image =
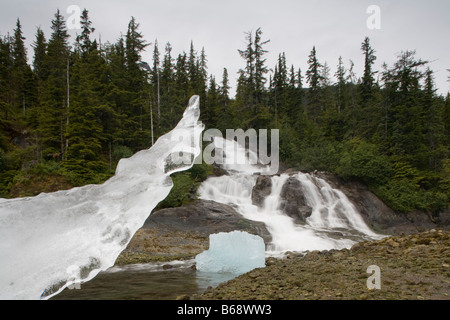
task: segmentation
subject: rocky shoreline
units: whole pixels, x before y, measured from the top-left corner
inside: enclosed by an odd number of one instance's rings
[[[158,261],[184,260],[191,259],[203,251],[208,249],[210,234],[238,230],[245,231],[262,237],[266,244],[270,243],[271,236],[264,223],[246,219],[242,216],[231,206],[211,201],[197,199],[186,205],[180,207],[163,209],[152,213],[143,225],[133,237],[127,247],[116,260],[116,265],[120,265]],[[414,212],[407,214],[398,214],[388,207],[365,186],[357,182],[344,183],[335,176],[324,172],[316,172],[316,176],[324,179],[334,187],[342,191],[353,203],[367,224],[371,229],[380,234],[395,235],[415,233],[436,228],[447,228],[450,224],[450,208],[441,212],[439,216],[433,217],[423,212]],[[311,209],[305,204],[303,191],[295,179],[289,179],[282,191],[282,210],[297,223],[304,223],[305,219],[311,214]],[[251,194],[254,205],[260,205],[265,197],[270,194],[271,184],[267,176],[259,176]],[[286,171],[289,175],[297,173]]]
[[[253,270],[214,288],[209,288],[202,294],[186,298],[198,300],[206,299],[211,300],[229,299],[238,300],[327,300],[422,300],[427,299],[450,300],[450,231],[433,229],[419,233],[388,237],[381,240],[358,243],[350,249],[309,252],[303,256],[292,254],[283,259],[267,258],[266,267]],[[368,289],[367,282],[372,273],[367,273],[368,267],[374,265],[380,267],[380,289]]]
[[[363,185],[356,182],[344,183],[334,176],[318,172],[315,174],[343,192],[352,202],[368,225],[377,233],[389,235],[381,240],[357,243],[351,249],[306,252],[306,254],[290,253],[283,259],[268,258],[264,268],[256,269],[198,295],[180,297],[184,299],[244,299],[281,300],[338,299],[435,299],[448,300],[450,292],[450,234],[448,229],[450,213],[449,208],[435,217],[421,212],[401,214],[394,212]],[[115,262],[120,265],[158,261],[189,260],[209,248],[209,234],[239,230],[261,236],[268,245],[272,239],[264,223],[245,219],[231,206],[212,201],[196,200],[181,207],[163,209],[152,213]],[[298,223],[302,223],[310,214],[309,207],[305,205],[301,188],[293,180],[282,188],[283,211]],[[252,194],[252,200],[256,206],[270,193],[271,184],[262,176],[257,181]],[[368,266],[378,266],[380,270],[381,288],[369,290],[366,281],[370,275],[367,271]]]
[[[230,206],[207,200],[196,200],[192,203],[181,207],[162,209],[151,214],[144,224],[133,237],[127,247],[116,260],[116,265],[120,265],[158,261],[187,260],[192,259],[198,254],[209,248],[209,234],[238,230],[261,236],[266,244],[270,242],[271,236],[263,223],[246,219]]]

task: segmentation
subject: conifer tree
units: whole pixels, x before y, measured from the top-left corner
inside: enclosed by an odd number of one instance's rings
[[[10,120],[14,113],[12,100],[13,90],[13,85],[12,80],[13,76],[12,72],[13,68],[13,58],[10,37],[0,38],[0,75],[1,79],[0,92],[1,114],[2,116],[0,121],[2,122],[3,126],[6,126],[6,122]]]
[[[424,77],[424,72],[420,69],[427,64],[427,61],[420,60],[415,60],[415,51],[407,51],[400,54],[397,61],[390,70],[386,65],[383,74],[383,79],[385,83],[387,99],[391,106],[388,133],[390,137],[390,150],[397,156],[402,158],[406,161],[411,161],[413,165],[423,166],[425,161],[424,155],[425,148],[424,138],[421,132],[423,132],[423,107],[420,100],[420,79]]]
[[[224,68],[223,71],[221,84],[218,89],[218,104],[217,108],[215,112],[216,119],[215,120],[216,128],[223,131],[228,128],[230,128],[230,124],[232,123],[230,105],[230,95],[229,97],[231,87],[229,83],[229,79],[228,72],[227,68]]]
[[[223,104],[226,106],[230,98],[229,97],[229,91],[231,88],[231,86],[229,84],[229,78],[227,68],[225,68],[223,69],[222,80],[220,90],[221,99]]]
[[[195,91],[200,97],[200,99],[204,101],[206,99],[207,89],[208,80],[207,61],[206,53],[204,48],[203,46],[201,51],[200,56],[197,61],[197,81],[195,85],[196,91]]]
[[[102,158],[103,143],[107,140],[103,132],[102,108],[104,108],[104,97],[106,89],[106,67],[105,62],[100,53],[96,40],[91,41],[91,34],[94,30],[88,16],[88,11],[84,9],[81,18],[82,36],[77,38],[78,49],[74,53],[72,59],[73,63],[70,80],[71,92],[66,145],[67,150],[64,161],[64,166],[79,177],[82,182],[95,182],[96,176],[102,172],[106,172],[107,164]]]
[[[338,114],[340,114],[342,109],[344,109],[345,103],[344,104],[345,98],[345,84],[346,86],[345,75],[346,71],[342,61],[342,57],[340,55],[337,70],[335,74],[335,75],[337,82],[336,84],[337,88],[337,110]]]
[[[172,45],[168,42],[165,47],[165,54],[163,60],[161,73],[160,77],[161,89],[161,122],[162,130],[166,132],[172,128],[174,124],[173,122],[175,118],[175,111],[174,107],[175,103],[173,94],[174,88],[175,75],[174,68],[174,60],[172,57]]]
[[[175,75],[174,90],[173,94],[175,95],[175,105],[174,122],[177,122],[178,120],[182,116],[184,109],[188,102],[189,98],[190,85],[189,80],[188,70],[187,57],[185,52],[179,55],[176,61],[175,70]]]
[[[257,28],[254,39],[251,32],[246,33],[246,39],[248,42],[246,50],[238,50],[239,54],[246,62],[246,68],[239,71],[240,75],[238,81],[238,85],[236,97],[239,107],[244,113],[248,113],[250,119],[250,115],[254,115],[252,120],[247,125],[255,127],[266,126],[271,117],[268,105],[266,99],[263,99],[266,93],[265,85],[266,81],[266,73],[269,71],[265,64],[266,58],[264,57],[267,51],[262,47],[270,41],[268,40],[263,41],[261,28]]]
[[[34,50],[33,63],[33,69],[34,73],[38,80],[42,81],[45,77],[45,70],[44,63],[47,50],[47,44],[46,40],[45,35],[41,28],[37,28],[35,41],[34,41],[32,46]]]
[[[253,43],[254,45],[252,32],[247,32],[246,34],[247,46],[246,50],[242,50],[238,49],[240,55],[246,62],[245,68],[239,71],[240,75],[238,82],[238,87],[239,99],[242,99],[244,105],[252,107],[254,103],[253,97],[255,88],[254,86],[255,70],[255,57]]]
[[[435,172],[439,172],[442,168],[443,162],[448,152],[445,143],[445,127],[443,119],[444,114],[443,109],[443,104],[440,100],[436,99],[436,90],[434,86],[433,71],[428,67],[425,72],[425,82],[423,92],[423,103],[422,101],[424,116],[424,128],[425,142],[428,148],[428,169]]]
[[[364,72],[361,84],[360,86],[361,90],[361,96],[363,108],[368,104],[373,92],[374,76],[377,73],[372,70],[372,66],[376,60],[375,51],[370,44],[370,40],[367,36],[361,45],[361,49],[364,55]]]
[[[322,80],[321,69],[323,67],[319,62],[316,55],[316,50],[314,46],[309,56],[308,63],[309,66],[306,75],[307,82],[309,83],[308,96],[308,104],[307,111],[309,115],[316,124],[319,118],[321,109],[320,102],[320,85]]]
[[[52,22],[52,33],[47,46],[47,54],[43,63],[45,71],[43,71],[45,75],[43,92],[43,96],[39,113],[39,128],[43,143],[43,156],[47,159],[63,159],[65,148],[65,142],[67,107],[67,69],[69,58],[70,48],[68,42],[69,35],[64,20],[58,9]]]
[[[216,82],[214,76],[211,75],[210,78],[209,85],[206,97],[206,100],[204,104],[206,108],[207,112],[205,119],[206,123],[208,127],[217,128],[217,123],[221,116],[218,112],[220,111],[219,98],[219,93]]]
[[[254,74],[255,102],[258,104],[262,102],[262,98],[265,91],[266,76],[264,75],[269,71],[265,64],[266,60],[265,55],[268,51],[262,47],[271,41],[269,40],[262,41],[262,32],[261,28],[258,28],[255,33],[254,50],[254,62],[255,64],[254,68],[255,76]]]
[[[151,80],[153,87],[153,91],[156,102],[157,110],[157,135],[161,134],[160,133],[161,127],[161,112],[160,105],[161,101],[160,98],[161,94],[160,81],[160,54],[158,46],[158,42],[156,38],[154,45],[153,58],[153,66],[151,74]]]
[[[21,24],[19,19],[17,19],[16,26],[14,30],[14,35],[12,41],[12,56],[13,60],[12,83],[13,88],[12,103],[16,109],[18,114],[22,114],[25,118],[27,106],[31,106],[32,102],[35,98],[34,91],[34,84],[31,69],[27,62],[27,51],[24,42],[25,38],[23,35]]]
[[[80,51],[83,58],[88,54],[92,47],[92,43],[90,37],[90,36],[95,30],[96,29],[92,27],[92,23],[89,19],[88,15],[88,11],[84,8],[80,17],[80,23],[82,31],[81,34],[76,37],[76,49]]]
[[[146,130],[144,130],[144,119],[150,118],[146,116],[148,100],[147,79],[146,71],[141,66],[141,54],[149,44],[144,41],[142,33],[139,30],[139,22],[138,24],[133,16],[128,25],[127,33],[125,37],[125,55],[126,71],[125,75],[126,81],[126,88],[129,96],[128,105],[125,111],[126,116],[123,120],[124,128],[126,131],[127,141],[126,145],[131,148],[134,152],[148,147],[151,143],[149,129],[150,126],[145,126]]]

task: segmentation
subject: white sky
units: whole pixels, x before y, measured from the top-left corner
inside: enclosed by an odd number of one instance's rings
[[[445,70],[450,68],[450,0],[312,0],[308,1],[290,0],[162,0],[95,1],[75,0],[37,0],[33,1],[17,0],[12,1],[0,0],[0,35],[11,33],[15,27],[16,19],[20,18],[28,47],[34,40],[37,26],[41,26],[48,40],[51,32],[50,24],[58,7],[67,20],[71,14],[65,12],[70,5],[86,8],[96,30],[94,37],[101,35],[102,42],[115,42],[122,34],[126,34],[128,23],[133,15],[140,24],[140,29],[147,42],[158,41],[160,51],[163,56],[165,44],[169,41],[173,48],[173,58],[183,51],[189,52],[191,39],[198,53],[204,46],[208,61],[208,72],[215,75],[217,83],[221,81],[223,68],[227,68],[233,86],[237,77],[237,71],[245,65],[237,50],[246,48],[245,33],[261,27],[264,40],[271,39],[265,48],[269,51],[266,64],[270,69],[275,66],[279,53],[285,52],[288,64],[302,69],[303,76],[307,68],[307,60],[312,47],[316,46],[318,59],[322,64],[326,61],[334,74],[339,56],[343,57],[345,66],[349,68],[349,58],[355,63],[355,71],[358,77],[362,76],[364,59],[360,47],[365,36],[369,37],[377,57],[374,68],[381,71],[383,61],[391,66],[401,51],[416,50],[416,58],[433,61],[430,66],[435,72],[435,83],[442,95],[450,91],[449,72]],[[370,30],[365,23],[370,15],[366,11],[369,5],[378,5],[381,11],[381,29]],[[151,62],[153,46],[149,46],[142,59]],[[33,50],[29,47],[27,57],[32,58]],[[74,36],[78,30],[70,30],[70,34]]]

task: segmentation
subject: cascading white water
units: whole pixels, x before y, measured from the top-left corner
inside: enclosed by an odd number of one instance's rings
[[[241,214],[248,219],[264,222],[272,237],[272,242],[266,251],[270,255],[276,255],[288,251],[303,251],[338,249],[351,247],[356,241],[366,239],[376,239],[382,237],[371,231],[367,226],[356,209],[344,194],[340,190],[334,189],[323,179],[304,173],[298,172],[292,176],[301,182],[306,199],[307,205],[313,209],[311,216],[307,218],[305,224],[296,224],[293,219],[285,214],[279,209],[281,201],[281,190],[290,175],[284,174],[272,176],[272,186],[271,193],[266,197],[262,208],[252,204],[252,189],[256,182],[257,177],[254,173],[264,171],[264,168],[247,164],[241,167],[237,164],[225,163],[223,167],[229,170],[229,175],[208,178],[200,187],[198,192],[201,199],[210,200],[232,205]],[[233,149],[230,145],[224,151],[228,159],[232,160],[246,155],[246,150],[234,142],[227,142],[234,145]],[[217,144],[222,146],[223,142],[219,140]],[[232,154],[233,152],[240,153],[239,155]]]
[[[74,283],[89,281],[101,271],[111,267],[120,253],[127,245],[136,231],[140,228],[156,205],[167,196],[173,185],[169,174],[190,168],[201,151],[201,133],[204,126],[198,121],[200,113],[198,96],[193,96],[180,121],[172,131],[159,138],[150,149],[138,152],[130,158],[120,160],[114,177],[100,185],[91,185],[47,194],[43,193],[35,197],[11,199],[0,199],[0,299],[30,299],[49,298]]]
[[[313,212],[307,220],[310,225],[316,228],[354,230],[371,237],[378,237],[365,223],[353,204],[349,200],[342,191],[333,188],[323,179],[307,174],[299,173],[295,176],[302,184],[307,204],[313,208]]]

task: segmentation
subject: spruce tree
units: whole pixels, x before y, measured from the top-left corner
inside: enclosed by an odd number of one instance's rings
[[[0,38],[0,82],[1,80],[0,90],[1,116],[0,120],[2,124],[2,127],[5,127],[7,122],[9,122],[15,113],[13,107],[12,99],[13,91],[13,85],[12,81],[13,75],[12,71],[13,69],[13,58],[10,37]]]
[[[34,89],[35,85],[34,83],[31,69],[27,62],[27,51],[24,43],[25,37],[23,36],[22,27],[19,19],[17,19],[16,26],[14,30],[14,35],[12,41],[12,46],[13,68],[12,74],[13,88],[12,102],[16,110],[17,114],[21,114],[25,118],[27,107],[31,106],[35,99]]]
[[[92,23],[89,19],[88,14],[88,10],[84,9],[83,10],[80,19],[81,31],[82,29],[81,35],[76,36],[76,48],[80,51],[83,58],[88,54],[92,47],[92,43],[90,37],[90,36],[95,30],[96,29],[92,27]]]
[[[207,126],[213,128],[217,128],[217,124],[219,121],[222,115],[219,113],[221,110],[219,102],[219,92],[214,76],[211,75],[210,78],[209,85],[206,97],[206,101],[204,103],[205,108],[206,106],[207,114],[205,118]]]
[[[255,62],[254,71],[255,75],[254,76],[255,101],[258,104],[262,102],[263,96],[265,89],[266,78],[265,74],[269,71],[265,64],[266,60],[265,55],[268,51],[262,47],[271,41],[269,40],[262,41],[262,32],[261,28],[258,28],[255,33],[254,50],[254,64]]]
[[[246,50],[238,50],[239,54],[246,62],[246,68],[239,71],[240,75],[238,81],[238,85],[236,97],[237,104],[241,111],[248,115],[249,120],[247,125],[255,128],[260,127],[268,126],[269,119],[272,118],[266,99],[264,99],[266,92],[265,86],[268,69],[265,64],[266,58],[264,57],[267,52],[263,46],[269,42],[269,40],[263,41],[261,28],[257,28],[254,39],[251,32],[246,33],[246,39],[248,42]]]
[[[172,45],[168,42],[165,47],[165,53],[163,59],[162,68],[160,77],[161,93],[161,125],[163,132],[167,132],[174,126],[175,112],[174,105],[175,107],[174,94],[173,96],[175,78],[174,65],[174,60],[172,57]]]
[[[227,67],[223,69],[222,80],[220,90],[221,100],[222,100],[224,105],[226,106],[230,98],[229,95],[229,91],[231,88],[231,86],[229,84],[229,79]]]
[[[240,75],[238,82],[238,88],[237,93],[240,95],[236,98],[242,101],[244,106],[252,108],[254,103],[254,92],[255,88],[254,84],[255,72],[255,57],[253,43],[254,45],[252,32],[247,32],[246,34],[247,46],[246,50],[242,50],[238,49],[240,55],[246,62],[245,68],[239,71]]]
[[[52,22],[52,33],[47,46],[47,54],[43,63],[45,78],[43,88],[43,96],[41,102],[39,114],[39,128],[43,143],[43,156],[47,159],[64,159],[67,110],[67,71],[70,49],[68,42],[69,35],[64,20],[58,9]]]
[[[64,166],[78,176],[80,183],[96,182],[99,173],[106,172],[107,164],[102,158],[103,145],[107,139],[103,132],[104,119],[102,118],[105,108],[104,96],[106,91],[106,64],[100,53],[96,40],[91,41],[91,33],[93,32],[92,23],[89,19],[87,10],[84,10],[81,17],[82,25],[82,37],[77,38],[78,49],[72,56],[73,65],[70,74],[71,91],[66,145],[67,150],[64,161]]]
[[[197,79],[196,90],[197,94],[201,97],[199,98],[204,101],[206,99],[207,89],[208,80],[207,61],[206,52],[204,47],[202,47],[202,48],[199,59],[197,61],[197,69],[198,74]]]
[[[442,168],[443,162],[448,152],[447,147],[445,144],[445,128],[443,116],[444,116],[444,104],[436,96],[436,91],[434,84],[433,71],[428,67],[425,72],[425,81],[423,91],[423,100],[422,104],[424,109],[424,131],[425,139],[428,149],[428,169],[435,172],[439,172]]]
[[[415,51],[407,51],[400,54],[397,61],[390,70],[386,65],[383,73],[383,77],[385,88],[385,97],[390,105],[390,111],[388,123],[388,130],[390,149],[393,154],[404,160],[419,167],[423,167],[426,163],[425,156],[426,147],[423,134],[422,133],[424,129],[423,124],[424,113],[423,106],[420,100],[421,95],[420,86],[420,80],[424,77],[424,72],[420,69],[427,64],[427,61],[415,59]]]
[[[335,75],[337,82],[336,84],[337,88],[337,111],[339,115],[344,108],[345,104],[345,93],[346,79],[345,81],[346,74],[345,76],[346,71],[342,61],[342,57],[340,55],[337,70],[335,74]]]
[[[223,131],[228,128],[229,128],[232,121],[231,118],[230,101],[229,90],[232,88],[229,84],[229,79],[227,67],[223,69],[222,79],[221,83],[218,89],[218,104],[217,108],[215,112],[216,119],[215,120],[216,128]]]
[[[321,69],[323,67],[319,62],[317,58],[315,46],[314,46],[310,53],[308,61],[309,66],[306,75],[307,82],[309,83],[307,112],[314,122],[317,123],[321,112],[320,99],[320,85],[322,80]]]
[[[372,70],[372,66],[376,60],[375,51],[370,44],[370,40],[367,36],[361,45],[361,49],[364,55],[364,72],[361,84],[360,86],[361,90],[361,96],[363,108],[369,103],[372,96],[372,92],[374,83],[374,75],[377,73]]]
[[[33,63],[33,71],[35,75],[39,81],[43,81],[46,77],[45,72],[45,68],[44,63],[47,52],[47,44],[46,40],[45,35],[40,26],[37,30],[35,40],[32,46],[34,50]]]
[[[151,76],[151,80],[153,87],[154,96],[156,101],[157,111],[157,135],[160,135],[161,125],[161,110],[160,106],[161,102],[161,98],[160,75],[160,55],[157,38],[155,41],[153,55],[153,66]]]
[[[176,61],[175,70],[175,77],[174,90],[175,110],[174,117],[173,121],[176,123],[182,116],[184,110],[189,100],[189,96],[190,87],[188,71],[187,57],[185,52],[179,55]]]
[[[139,22],[138,24],[133,16],[128,25],[127,33],[125,37],[125,54],[126,70],[125,77],[127,82],[126,87],[128,94],[128,106],[125,112],[126,116],[123,120],[124,127],[127,132],[127,146],[131,148],[134,152],[149,147],[151,142],[150,137],[150,126],[144,128],[143,120],[149,118],[146,114],[148,101],[147,78],[146,71],[141,68],[141,54],[149,44],[144,41],[142,33],[139,30]]]

